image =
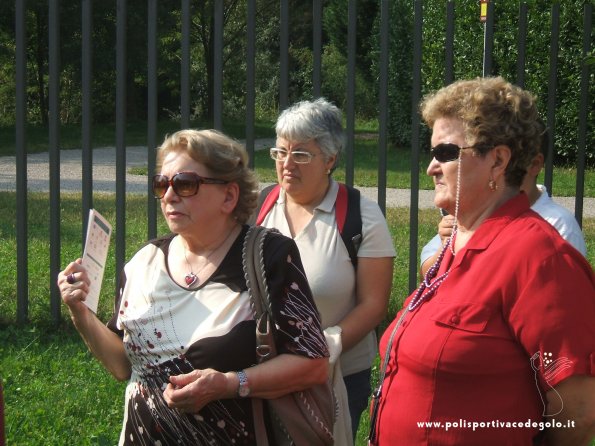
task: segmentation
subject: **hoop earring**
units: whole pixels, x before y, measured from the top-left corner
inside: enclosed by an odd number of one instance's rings
[[[494,191],[498,190],[498,186],[495,180],[491,179],[490,179],[488,183],[490,190],[494,192]]]

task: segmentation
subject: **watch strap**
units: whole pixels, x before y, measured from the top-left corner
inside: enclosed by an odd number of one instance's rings
[[[248,381],[247,376],[244,370],[235,371],[239,380],[239,384],[238,388],[237,393],[239,397],[244,398],[248,396],[250,392],[250,390],[248,386]]]

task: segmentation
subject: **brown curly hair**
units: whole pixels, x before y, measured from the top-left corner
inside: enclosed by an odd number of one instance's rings
[[[204,165],[214,177],[238,184],[239,188],[238,202],[233,212],[234,217],[242,224],[246,222],[257,206],[258,188],[258,183],[253,172],[248,166],[248,155],[243,145],[222,133],[215,130],[202,130],[186,129],[166,136],[162,144],[157,150],[157,171],[161,170],[162,163],[167,154],[174,152],[185,153],[199,163]]]
[[[501,77],[489,77],[458,81],[424,97],[420,105],[422,118],[431,129],[437,119],[446,117],[460,119],[463,124],[467,141],[479,154],[484,155],[498,145],[507,145],[511,151],[511,157],[505,172],[506,183],[511,186],[520,186],[531,160],[540,152],[544,128],[537,111],[535,95],[508,82]]]

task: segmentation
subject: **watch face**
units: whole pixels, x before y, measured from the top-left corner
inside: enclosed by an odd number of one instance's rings
[[[248,380],[246,375],[244,371],[242,370],[237,372],[236,372],[238,376],[239,379],[238,396],[243,398],[248,396],[250,393],[250,389],[248,386]]]
[[[250,389],[246,386],[248,385],[240,385],[239,390],[238,388],[238,393],[240,397],[247,397],[250,393]]]

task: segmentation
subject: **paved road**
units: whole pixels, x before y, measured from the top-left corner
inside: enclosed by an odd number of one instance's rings
[[[94,148],[93,153],[93,186],[95,191],[107,193],[115,192],[115,148]],[[61,151],[60,185],[63,192],[80,191],[82,187],[82,151],[76,149]],[[129,174],[128,169],[132,167],[145,167],[147,163],[147,147],[135,147],[127,147],[126,158],[127,169],[126,180],[126,192],[144,194],[147,190],[147,181],[146,176]],[[49,191],[49,156],[46,152],[28,155],[27,163],[28,167],[28,188],[32,191]],[[15,156],[0,157],[0,191],[7,191],[14,190],[16,182]],[[406,189],[387,189],[387,207],[408,207],[410,200],[410,191]],[[418,204],[420,208],[433,208],[433,191],[420,190]],[[595,217],[595,198],[584,198],[584,217]],[[574,197],[555,197],[554,200],[574,213]],[[372,187],[361,187],[362,193],[375,201],[377,200],[377,189]],[[275,142],[271,140],[258,140],[255,145],[257,150],[269,147]]]

